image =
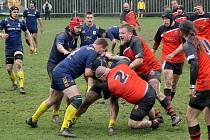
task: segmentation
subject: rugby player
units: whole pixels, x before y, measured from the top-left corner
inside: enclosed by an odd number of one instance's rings
[[[38,43],[37,36],[38,31],[37,24],[37,19],[38,19],[40,27],[41,34],[43,31],[43,22],[41,17],[40,16],[40,12],[36,9],[36,5],[35,1],[31,1],[29,5],[29,8],[25,10],[24,9],[23,16],[26,21],[26,25],[33,39],[34,47],[35,48],[30,48],[30,52],[36,54],[37,54]],[[28,41],[26,39],[27,44],[30,45]]]
[[[32,127],[32,128],[36,128],[37,126],[37,122],[41,115],[49,109],[47,108],[49,108],[63,97],[63,94],[67,96],[67,97],[70,101],[70,103],[67,108],[66,111],[63,122],[59,134],[60,136],[69,137],[75,137],[75,135],[68,129],[69,127],[70,122],[74,116],[82,102],[82,98],[78,89],[74,81],[74,79],[78,78],[80,76],[84,73],[86,77],[90,78],[93,76],[91,68],[92,66],[93,61],[97,58],[97,55],[99,55],[106,51],[106,47],[109,45],[105,39],[98,39],[91,45],[85,46],[73,52],[56,66],[53,71],[52,75],[52,79],[50,92],[50,96],[44,101],[41,104],[36,111],[31,117],[26,120],[26,123]]]
[[[79,36],[81,32],[82,24],[83,23],[81,19],[77,17],[73,17],[70,21],[69,24],[70,25],[66,27],[64,32],[61,32],[56,35],[48,60],[47,66],[47,70],[50,80],[52,80],[52,72],[56,65],[59,63],[68,56],[69,53],[76,49],[77,45],[78,36]],[[59,110],[61,101],[58,101],[54,106],[52,118],[52,122],[59,124]]]
[[[205,115],[205,121],[207,126],[208,132],[208,139],[210,139],[210,58],[209,60],[210,51],[207,49],[210,44],[207,44],[206,39],[198,36],[195,36],[196,32],[195,25],[194,27],[193,22],[187,20],[183,22],[182,22],[179,27],[183,38],[185,42],[182,46],[178,47],[180,48],[178,52],[183,50],[185,52],[188,62],[190,65],[190,84],[189,91],[190,99],[186,115],[188,126],[189,133],[191,138],[191,140],[200,140],[200,128],[198,120],[199,114],[203,111]]]
[[[18,79],[19,89],[20,94],[25,94],[24,84],[24,80],[23,61],[23,49],[21,37],[21,29],[24,33],[25,31],[25,36],[28,41],[29,39],[30,45],[30,47],[33,47],[32,39],[30,34],[28,30],[27,29],[25,22],[18,19],[19,10],[18,7],[12,6],[10,9],[10,17],[3,19],[0,23],[0,32],[1,30],[0,38],[6,39],[5,40],[5,45],[6,43],[5,52],[5,56],[6,60],[5,60],[7,72],[8,72],[10,80],[12,81],[12,86],[11,90],[16,90],[18,87],[15,73],[13,71],[13,66],[15,62],[17,74]],[[5,30],[5,34],[1,32],[4,28]]]
[[[101,37],[101,34],[99,33],[99,29],[94,23],[94,13],[90,11],[88,11],[87,13],[86,11],[85,18],[85,22],[87,23],[83,24],[82,29],[82,31],[80,35],[81,42],[80,47],[87,45],[93,44],[95,40],[99,37]]]
[[[157,94],[157,96],[156,96],[160,103],[167,113],[171,118],[172,122],[172,126],[175,126],[181,122],[181,117],[177,116],[168,98],[160,91],[160,87],[159,86],[160,82],[161,68],[160,63],[146,43],[141,37],[133,35],[131,26],[127,24],[126,25],[122,25],[119,30],[119,34],[121,43],[120,50],[120,55],[125,56],[129,58],[131,62],[129,66],[137,73],[139,77],[148,82],[155,90]]]
[[[179,22],[179,23],[188,19],[188,17],[185,12],[184,9],[185,8],[181,5],[178,5],[177,10],[177,14],[174,18],[175,22]]]
[[[205,12],[203,8],[203,5],[201,3],[197,3],[196,5],[195,3],[194,10],[194,14],[191,15],[190,19],[194,24],[196,29],[196,33],[198,36],[206,38],[210,43],[210,14]]]
[[[101,89],[103,92],[103,94],[105,98],[109,98],[111,94],[124,99],[130,103],[135,105],[131,113],[130,118],[128,122],[128,126],[131,128],[149,128],[147,127],[158,128],[159,126],[159,122],[155,119],[154,119],[155,113],[153,109],[152,108],[155,102],[155,96],[156,94],[154,89],[146,82],[140,78],[138,76],[127,64],[120,64],[118,65],[112,69],[107,68],[103,66],[98,66],[95,72],[96,78],[102,81],[102,83],[94,85],[89,92],[85,100],[80,107],[76,114],[76,117],[80,117],[83,113],[85,113],[89,106],[94,103],[97,99],[101,98]],[[149,111],[152,116],[154,120],[149,120],[143,119],[149,113]]]
[[[177,14],[177,8],[179,4],[178,4],[177,0],[172,0],[171,3],[171,7],[173,16],[174,18]]]
[[[119,38],[119,27],[117,26],[111,26],[113,27],[109,27],[106,32],[106,37],[110,39],[112,44],[112,48],[111,49],[112,53],[114,53],[114,50],[116,46],[117,42],[117,40],[121,40]]]
[[[162,41],[162,67],[165,81],[165,85],[164,94],[169,98],[167,99],[172,100],[175,94],[176,90],[176,86],[178,82],[180,75],[182,74],[183,64],[185,60],[185,56],[183,52],[180,53],[171,59],[170,60],[166,60],[166,56],[175,50],[181,45],[181,41],[179,27],[179,23],[175,22],[171,13],[164,13],[162,16],[163,21],[164,25],[161,25],[158,30],[154,38],[154,42],[152,51],[155,53],[159,46]]]
[[[120,15],[120,23],[123,24],[128,24],[132,26],[133,27],[134,35],[137,35],[136,28],[136,24],[138,27],[139,33],[141,30],[141,26],[137,19],[136,13],[130,9],[130,5],[128,3],[124,3],[123,6],[123,10],[121,14]]]

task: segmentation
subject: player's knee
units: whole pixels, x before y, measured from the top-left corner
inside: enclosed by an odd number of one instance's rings
[[[17,69],[21,69],[22,67],[23,54],[19,53],[17,53],[16,55],[15,53],[14,60],[15,58],[15,63],[17,67]]]
[[[81,95],[77,95],[75,96],[70,99],[71,103],[75,108],[79,108],[82,103],[82,99]]]

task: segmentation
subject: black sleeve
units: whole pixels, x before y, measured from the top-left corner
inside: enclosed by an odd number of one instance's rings
[[[134,52],[135,58],[144,58],[144,54],[143,43],[140,41],[142,40],[136,39],[131,42],[131,46],[130,46],[133,52]]]
[[[198,60],[196,59],[194,59],[190,61],[190,85],[195,85],[198,74],[199,67],[198,62]]]
[[[188,62],[190,65],[190,83],[191,85],[195,85],[198,74],[199,67],[197,54],[196,49],[194,45],[188,42],[187,42],[183,44],[183,48],[187,58]]]
[[[123,11],[120,15],[120,22],[121,24],[123,20],[124,22],[125,13]]]
[[[154,36],[154,40],[156,44],[160,44],[162,39],[161,34],[162,36],[163,31],[163,27],[161,26],[156,33],[155,38]]]

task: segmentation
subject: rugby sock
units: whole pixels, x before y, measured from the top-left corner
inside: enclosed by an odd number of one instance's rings
[[[208,140],[210,140],[210,125],[206,127],[208,128]]]
[[[171,101],[172,101],[176,92],[171,92]]]
[[[59,116],[59,110],[57,110],[53,109],[52,117],[53,116]]]
[[[13,72],[9,74],[9,77],[13,84],[17,85],[17,82],[16,77],[14,72]]]
[[[40,104],[40,105],[36,111],[33,115],[32,118],[32,122],[36,122],[42,114],[48,110],[48,107],[44,101]]]
[[[191,140],[200,140],[200,128],[199,124],[197,125],[192,127],[188,127],[188,129],[190,136]]]
[[[117,120],[111,119],[110,118],[108,127],[114,127],[116,121]]]
[[[24,74],[23,70],[19,70],[21,71],[17,71],[17,76],[19,81],[19,85],[21,88],[24,87]]]
[[[37,53],[37,47],[34,48],[34,53]]]
[[[143,14],[141,14],[141,18],[143,18]]]
[[[171,89],[165,88],[164,91],[165,96],[169,99],[170,102],[171,100]]]
[[[175,113],[171,104],[167,97],[165,98],[161,101],[160,102],[161,106],[164,108],[168,115],[172,116],[176,116],[176,113]]]
[[[77,111],[77,107],[76,109],[71,103],[67,108],[65,114],[63,122],[61,129],[62,131],[64,128],[68,128],[70,124],[70,121],[74,119],[72,118],[75,118],[75,115]]]

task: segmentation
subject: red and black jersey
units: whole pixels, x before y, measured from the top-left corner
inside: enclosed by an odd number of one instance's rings
[[[148,74],[152,71],[155,70],[159,70],[161,69],[161,65],[160,63],[154,54],[148,46],[147,44],[141,37],[137,36],[132,36],[132,37],[129,43],[123,46],[121,46],[120,51],[120,55],[122,55],[128,57],[131,61],[131,62],[135,60],[137,58],[143,58],[143,64],[142,64],[137,68],[135,69],[136,73],[140,76],[144,76]]]
[[[182,21],[188,20],[188,16],[185,14],[181,14],[183,15],[176,15],[174,18],[175,21],[179,23],[184,22]]]
[[[136,13],[135,12],[130,10],[131,11],[125,12],[126,11],[122,12],[120,16],[121,16],[121,20],[120,18],[121,22],[124,21],[131,25],[135,28],[137,23],[135,22],[137,22],[136,19],[137,21],[136,17]]]
[[[203,37],[209,40],[210,42],[210,14],[206,13],[203,15],[199,15],[193,14],[190,18],[190,20],[194,23],[196,30],[196,34],[201,37]]]
[[[128,65],[124,64],[120,64],[112,69],[111,70],[109,73],[107,78],[108,88],[111,93],[118,97],[120,97],[124,99],[130,103],[134,104],[138,102],[145,96],[148,86],[147,82],[141,79]]]
[[[186,41],[183,45],[184,51],[186,55],[188,61],[190,64],[190,61],[194,60],[198,61],[199,68],[198,71],[196,82],[196,90],[201,91],[206,90],[210,90],[210,44],[207,39],[198,37],[200,38],[198,39],[203,42],[204,46],[204,47],[199,48],[201,49],[196,48],[194,41],[194,38],[196,38],[192,36],[191,38]]]
[[[165,60],[165,57],[169,54],[176,50],[181,44],[181,40],[179,27],[179,23],[175,22],[175,24],[173,26],[169,27],[163,26],[165,25],[160,26],[154,38],[155,44],[159,44],[152,49],[158,50],[159,45],[162,41],[162,62],[166,61]],[[185,57],[184,52],[182,52],[171,58],[173,59],[168,60],[168,62],[175,63],[183,63],[185,61]]]

